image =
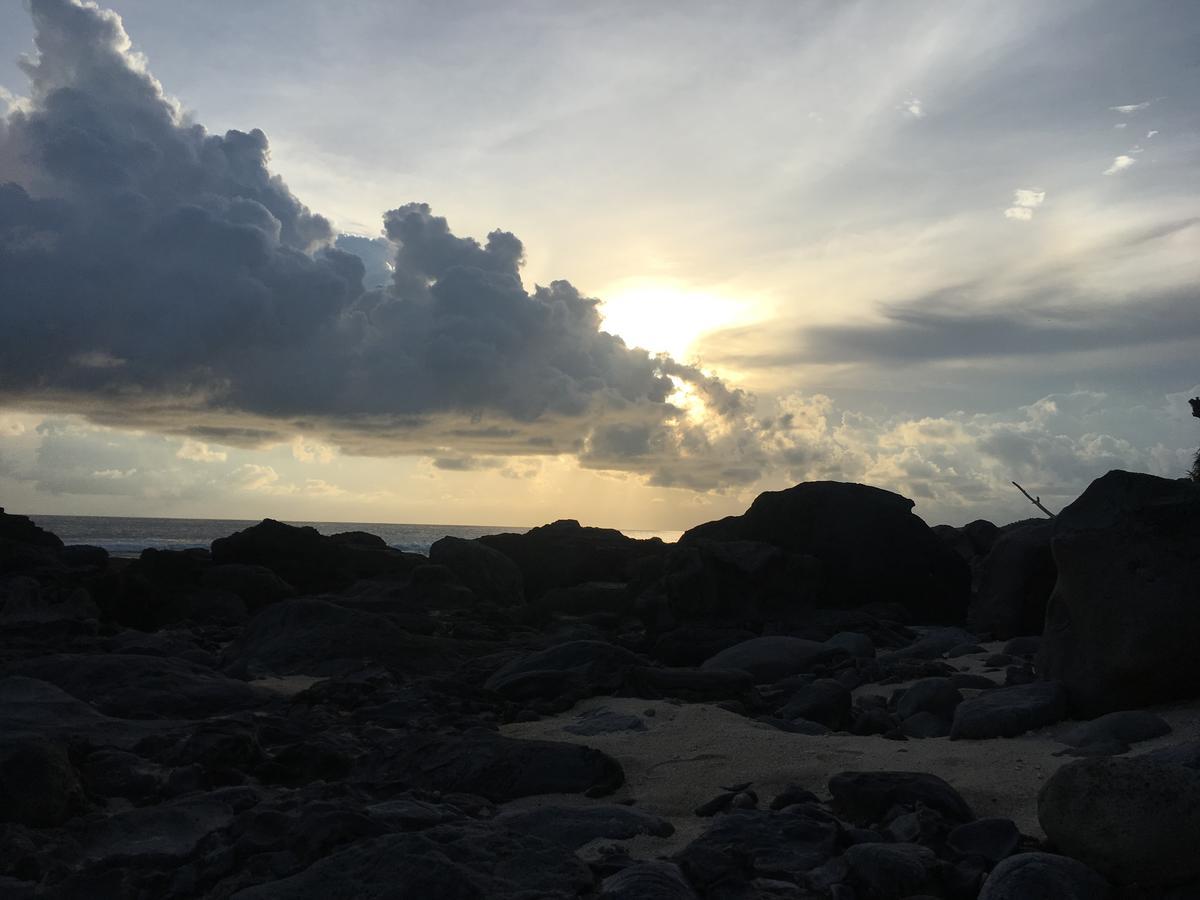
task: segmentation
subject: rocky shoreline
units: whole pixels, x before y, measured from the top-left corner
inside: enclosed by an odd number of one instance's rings
[[[63,543],[22,516],[0,513],[0,889],[3,897],[122,898],[781,898],[998,900],[1200,898],[1200,666],[1200,484],[1116,471],[1101,478],[1054,520],[928,528],[899,495],[862,485],[816,482],[760,496],[745,514],[695,527],[673,545],[562,521],[523,533],[438,541],[426,556],[389,549],[380,538],[357,532],[328,536],[270,520],[212,543],[211,551],[146,551],[134,561]]]

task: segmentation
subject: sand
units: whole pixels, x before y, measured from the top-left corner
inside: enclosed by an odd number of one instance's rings
[[[813,736],[782,732],[709,704],[687,704],[631,698],[597,697],[583,701],[565,713],[538,721],[505,725],[502,733],[517,738],[556,740],[584,744],[608,752],[624,766],[627,784],[609,802],[634,799],[638,808],[667,818],[677,828],[674,836],[621,841],[638,857],[674,853],[701,833],[709,821],[694,816],[694,809],[720,792],[725,785],[750,781],[764,807],[786,784],[795,783],[826,799],[829,777],[847,770],[894,770],[933,773],[945,779],[959,791],[978,816],[1003,816],[1013,819],[1024,834],[1044,839],[1037,817],[1037,794],[1043,783],[1059,767],[1074,757],[1053,755],[1066,747],[1054,739],[1078,723],[1064,722],[1016,738],[953,742],[946,738],[895,741],[876,736],[859,737],[841,733]],[[621,713],[644,715],[646,731],[587,736],[574,735],[562,729],[580,714],[603,707]],[[1172,734],[1136,745],[1133,754],[1200,737],[1200,702],[1154,708],[1173,728]],[[594,803],[578,796],[542,796],[515,801],[507,808]],[[950,661],[964,671],[981,671],[984,654]],[[855,692],[888,694],[898,685],[868,685]]]

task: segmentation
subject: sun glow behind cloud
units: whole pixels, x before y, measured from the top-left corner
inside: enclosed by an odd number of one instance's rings
[[[744,324],[750,316],[751,301],[712,292],[694,289],[681,282],[657,279],[629,279],[617,283],[604,293],[600,309],[606,330],[621,337],[627,345],[641,347],[652,352],[665,352],[677,359],[683,360],[691,358],[697,340],[704,334],[734,324]]]

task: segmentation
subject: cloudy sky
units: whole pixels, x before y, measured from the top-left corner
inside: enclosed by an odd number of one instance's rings
[[[742,509],[757,492],[812,478],[863,481],[905,493],[928,522],[1007,521],[1034,512],[1008,482],[1013,479],[1058,508],[1114,466],[1180,477],[1200,437],[1185,400],[1200,393],[1200,6],[1192,0],[927,0],[721,3],[395,2],[112,0],[104,8],[62,0],[30,0],[0,9],[0,504],[28,512],[530,525],[565,516],[616,527],[674,529]]]

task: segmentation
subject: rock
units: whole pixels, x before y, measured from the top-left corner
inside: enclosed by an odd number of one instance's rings
[[[690,882],[702,896],[722,896],[712,892],[718,884],[723,888],[759,877],[786,878],[794,882],[801,881],[807,872],[825,863],[834,856],[838,830],[836,820],[816,807],[799,805],[777,812],[754,810],[735,810],[717,817],[703,834],[676,855],[675,860]]]
[[[985,675],[968,673],[957,673],[948,677],[951,685],[960,691],[964,689],[971,690],[989,690],[999,687],[998,683]]]
[[[106,715],[123,718],[185,718],[224,714],[261,705],[267,698],[262,692],[240,681],[228,678],[205,667],[178,659],[130,654],[53,654],[0,667],[0,675],[19,675],[55,684],[71,695],[87,702]]]
[[[601,900],[699,900],[684,878],[678,866],[672,863],[658,860],[635,863],[608,877],[602,883]]]
[[[447,900],[523,900],[534,897],[550,900],[572,900],[592,889],[593,879],[586,867],[572,852],[555,843],[504,829],[474,823],[445,825],[417,833],[393,834],[351,844],[290,877],[238,891],[233,900],[380,900],[395,897]]]
[[[88,573],[95,573],[102,572],[109,567],[109,552],[101,547],[90,545],[69,545],[62,548],[60,556],[64,564],[73,569],[82,570]]]
[[[630,807],[617,805],[598,805],[585,807],[549,806],[500,813],[492,821],[497,825],[541,838],[569,849],[574,850],[595,839],[625,840],[644,834],[665,838],[675,832],[674,826],[662,818]]]
[[[949,678],[926,678],[916,682],[902,692],[896,704],[896,714],[902,721],[922,712],[932,713],[948,721],[952,718],[955,709],[964,700],[961,692],[953,686]]]
[[[954,648],[965,643],[973,643],[976,639],[971,633],[959,628],[936,628],[928,630],[912,643],[902,648],[878,654],[877,658],[882,662],[887,663],[904,660],[936,660],[943,657]]]
[[[1009,656],[1030,659],[1036,658],[1041,644],[1041,636],[1039,634],[1015,637],[1007,641],[1002,649],[1003,653]]]
[[[978,900],[1108,900],[1112,895],[1111,886],[1097,873],[1082,863],[1070,858],[1047,853],[1033,852],[1011,856],[996,866],[986,880]]]
[[[587,582],[625,582],[630,580],[638,565],[647,558],[657,559],[665,555],[666,545],[659,539],[635,540],[614,529],[583,527],[575,520],[561,520],[531,530],[523,534],[506,533],[480,537],[479,542],[502,553],[513,561],[521,572],[527,600],[537,600],[550,588],[571,586]]]
[[[953,549],[969,564],[977,564],[989,551],[1003,531],[988,520],[973,520],[965,526],[957,527],[945,525],[936,525],[930,529]]]
[[[932,712],[920,711],[902,720],[898,729],[899,733],[907,737],[922,739],[929,738],[944,737],[950,734],[951,724],[949,719]]]
[[[1047,602],[1055,584],[1057,573],[1051,549],[1051,542],[1056,526],[1055,520],[1032,520],[1006,532],[997,539],[978,567],[978,588],[970,606],[968,621],[971,629],[980,633],[990,633],[999,639],[1007,639],[1018,635],[1039,634],[1043,627]]]
[[[103,865],[126,864],[161,864],[181,861],[192,855],[205,837],[230,825],[234,818],[234,809],[219,799],[199,797],[148,807],[133,809],[96,821],[89,826],[82,840],[84,857],[91,863]]]
[[[63,549],[63,542],[55,535],[37,526],[26,516],[6,513],[3,507],[0,507],[0,539],[34,546],[53,551],[59,551]]]
[[[170,722],[134,722],[104,716],[86,703],[70,695],[51,683],[28,677],[0,677],[0,735],[24,732],[33,733],[51,739],[69,739],[82,744],[107,745],[125,748],[174,724]]]
[[[851,693],[841,683],[828,679],[821,679],[796,691],[791,698],[778,712],[778,717],[789,720],[803,719],[819,723],[833,730],[845,730],[849,726],[851,710]]]
[[[703,524],[685,533],[679,543],[688,545],[700,540],[765,542],[792,553],[812,556],[820,561],[820,583],[816,594],[820,605],[847,608],[857,607],[886,598],[904,605],[919,620],[933,622],[958,622],[964,618],[970,590],[970,573],[967,563],[911,512],[914,502],[893,493],[864,485],[830,482],[807,482],[783,491],[761,493],[745,514]]]
[[[873,842],[856,844],[846,849],[845,856],[849,869],[849,880],[864,900],[898,900],[932,886],[939,861],[931,849],[907,842],[891,844]]]
[[[82,810],[83,798],[77,776],[63,744],[38,735],[5,733],[0,736],[0,821],[13,822],[35,827],[51,827],[59,825]]]
[[[686,624],[665,632],[658,638],[650,652],[653,657],[673,667],[684,667],[699,666],[707,659],[723,650],[756,636],[753,632],[743,629],[736,629],[696,624]]]
[[[819,642],[784,636],[767,636],[744,641],[714,655],[704,662],[701,668],[705,670],[738,670],[747,672],[760,683],[772,682],[789,675],[815,671],[817,667],[845,658],[846,652],[840,648],[831,647]]]
[[[991,866],[1015,853],[1020,844],[1021,836],[1015,823],[1010,819],[998,817],[988,817],[961,825],[951,831],[947,837],[947,846],[956,853],[962,856],[972,856],[982,858]]]
[[[96,620],[101,613],[85,589],[76,587],[59,587],[44,585],[33,577],[19,575],[0,578],[0,625],[15,626],[54,622]]]
[[[1095,482],[1057,517],[1053,549],[1059,577],[1050,602],[1037,667],[1044,677],[1060,680],[1066,686],[1072,710],[1085,717],[1200,695],[1200,667],[1195,665],[1195,648],[1200,640],[1200,605],[1195,600],[1200,574],[1200,483],[1113,470]]]
[[[642,662],[632,651],[600,641],[581,640],[563,643],[516,658],[493,673],[484,683],[485,688],[512,700],[544,699],[561,701],[567,705],[579,698],[613,692],[621,685],[628,670]]]
[[[858,825],[868,825],[882,820],[892,807],[913,807],[920,804],[943,815],[949,822],[961,824],[975,819],[969,807],[955,789],[938,776],[922,773],[878,771],[874,772],[844,772],[830,779],[828,787],[837,813]]]
[[[629,593],[628,585],[623,582],[586,582],[581,584],[549,589],[532,604],[533,608],[547,615],[583,616],[598,613],[609,613],[622,616],[629,614],[633,608],[633,599]]]
[[[212,542],[212,562],[218,565],[243,564],[265,566],[302,594],[341,589],[359,579],[387,575],[404,575],[426,560],[422,557],[388,548],[380,538],[359,532],[351,532],[330,536],[322,535],[311,527],[296,527],[265,518],[261,523]]]
[[[1029,684],[999,688],[987,691],[961,703],[955,711],[950,738],[954,740],[963,739],[983,739],[1001,737],[1014,737],[1031,730],[1049,725],[1061,720],[1066,714],[1066,693],[1062,685],[1056,682],[1037,682]]]
[[[1164,885],[1200,877],[1200,813],[1200,773],[1184,767],[1142,759],[1092,758],[1074,761],[1061,767],[1045,784],[1038,795],[1038,818],[1051,843],[1064,853],[1083,862],[1118,884]]]
[[[1160,717],[1150,712],[1137,710],[1111,713],[1075,727],[1060,737],[1060,741],[1070,746],[1080,748],[1104,744],[1114,744],[1129,745],[1171,733],[1171,726]]]
[[[876,654],[876,649],[873,641],[868,635],[856,632],[838,632],[824,642],[829,646],[845,650],[851,658],[874,658]]]
[[[519,606],[525,602],[523,577],[520,569],[515,562],[503,553],[479,541],[448,536],[440,539],[431,546],[429,557],[432,563],[443,565],[450,569],[465,586],[469,588],[480,601],[504,607]]]
[[[730,628],[749,627],[758,633],[766,623],[802,624],[808,617],[815,602],[821,564],[813,557],[789,552],[768,542],[745,540],[698,540],[671,546],[663,563],[660,577],[642,591],[637,600],[637,608],[650,631],[659,631],[674,627],[678,622]]]
[[[1190,741],[1165,747],[1142,754],[1134,758],[1148,761],[1152,761],[1181,766],[1187,768],[1200,771],[1200,741]]]
[[[563,730],[570,733],[585,736],[632,731],[645,732],[646,728],[644,721],[636,715],[623,715],[604,707],[578,715],[575,721],[563,726]]]
[[[436,671],[453,663],[455,656],[451,646],[443,641],[409,633],[384,616],[354,610],[316,599],[302,598],[277,602],[265,608],[248,623],[242,635],[223,650],[221,661],[224,671],[238,678],[291,674],[334,675],[355,671],[370,663],[381,664],[400,671]]]
[[[242,564],[225,564],[208,567],[201,575],[200,582],[205,587],[225,591],[239,596],[249,611],[256,611],[269,604],[294,597],[296,593],[295,589],[265,566]]]
[[[120,797],[135,802],[144,802],[156,796],[162,788],[167,774],[163,768],[133,753],[112,748],[102,748],[91,753],[84,762],[81,768],[83,782],[91,795],[104,798]]]
[[[393,756],[379,762],[383,767],[378,774],[388,780],[401,780],[423,789],[472,793],[496,803],[536,794],[583,793],[596,797],[610,794],[625,782],[621,765],[605,753],[582,745],[545,741],[516,740],[480,729],[454,736],[417,734],[406,737]]]

